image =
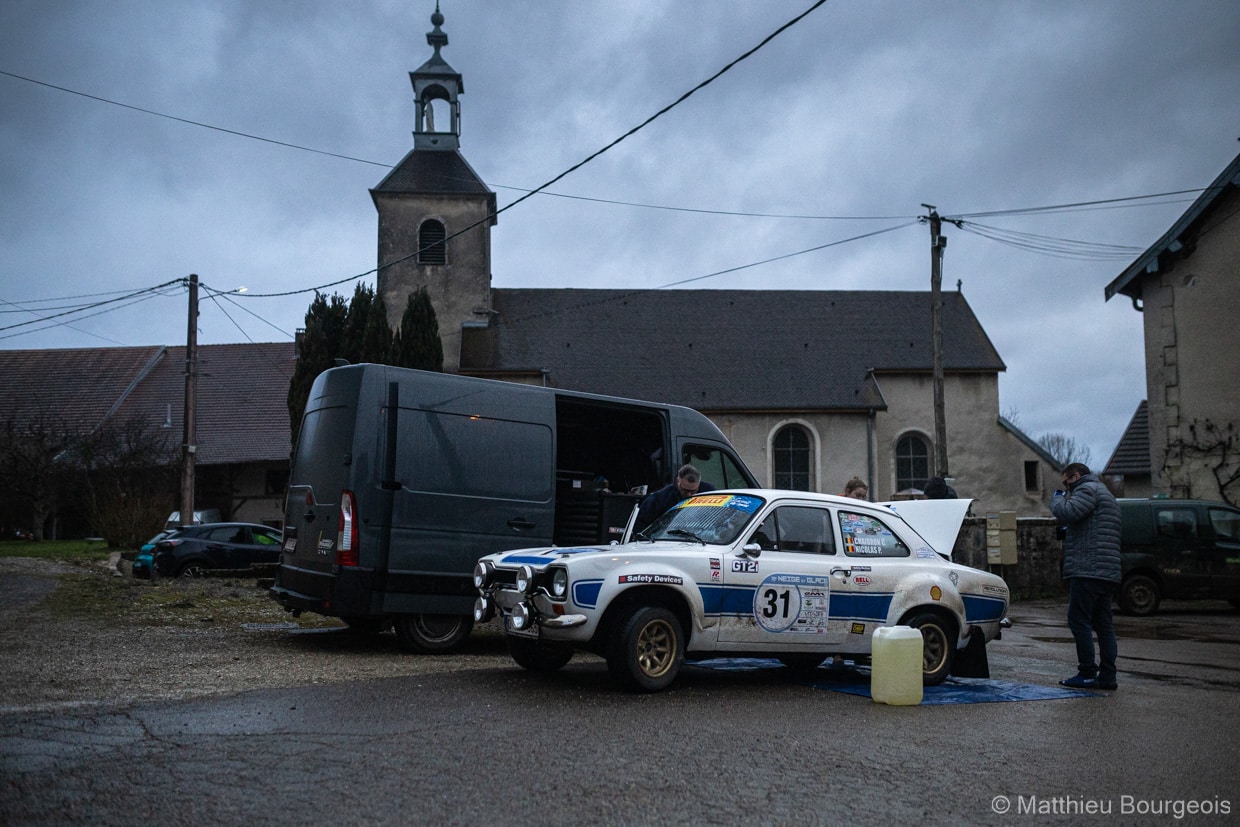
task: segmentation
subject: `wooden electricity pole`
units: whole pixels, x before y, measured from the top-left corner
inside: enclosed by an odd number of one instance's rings
[[[946,438],[942,330],[942,258],[947,239],[941,233],[941,219],[934,205],[923,204],[929,211],[929,221],[931,237],[931,314],[933,361],[933,398],[935,441],[935,476],[948,477],[949,473]]]
[[[192,273],[189,279],[189,301],[185,366],[185,382],[183,428],[183,462],[181,485],[180,526],[184,527],[193,525],[194,519],[196,434],[196,376],[197,360],[196,331],[198,311],[198,296],[199,276]]]

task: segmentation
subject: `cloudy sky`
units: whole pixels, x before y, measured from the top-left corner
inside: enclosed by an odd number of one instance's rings
[[[930,260],[924,203],[968,223],[946,226],[945,286],[961,288],[1007,365],[999,405],[1032,435],[1065,432],[1090,448],[1094,465],[1103,466],[1144,392],[1141,317],[1125,299],[1103,303],[1103,287],[1163,233],[1240,150],[1240,5],[1231,0],[1086,0],[1027,2],[829,1],[670,112],[554,186],[501,214],[492,236],[495,287],[672,287],[820,289],[928,290]],[[4,0],[0,13],[0,348],[19,349],[185,343],[186,292],[180,285],[116,300],[197,273],[211,290],[249,292],[204,302],[199,325],[201,343],[288,341],[300,325],[313,293],[263,298],[362,276],[374,284],[377,220],[368,192],[411,147],[414,117],[408,73],[426,61],[433,0],[87,0]],[[813,0],[440,0],[450,42],[443,55],[464,78],[462,152],[506,206],[664,108],[813,4]],[[351,296],[353,280],[332,289]]]

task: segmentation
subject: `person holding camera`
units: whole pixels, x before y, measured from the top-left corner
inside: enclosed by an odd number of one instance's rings
[[[1113,690],[1117,688],[1117,641],[1112,618],[1112,600],[1121,578],[1121,513],[1116,499],[1100,480],[1083,463],[1070,463],[1062,471],[1062,480],[1066,490],[1057,490],[1049,503],[1050,510],[1065,530],[1063,576],[1069,583],[1068,625],[1074,637],[1078,659],[1078,675],[1058,682],[1068,688]],[[1093,635],[1097,634],[1099,662],[1095,663]]]

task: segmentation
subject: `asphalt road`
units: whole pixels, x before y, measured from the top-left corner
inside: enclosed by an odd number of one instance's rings
[[[1240,824],[1237,723],[1240,706],[1240,614],[1221,603],[1178,603],[1152,619],[1120,618],[1120,689],[1112,693],[1027,702],[895,707],[793,681],[782,668],[739,672],[689,667],[670,691],[649,697],[619,693],[610,685],[602,660],[581,656],[559,673],[535,676],[513,665],[495,637],[481,636],[456,667],[412,675],[316,683],[310,674],[298,686],[219,694],[187,700],[69,704],[0,714],[0,824],[500,824]],[[1014,627],[989,648],[993,679],[1048,686],[1073,673],[1074,654],[1059,602],[1037,602],[1013,606]],[[353,667],[355,656],[337,635],[272,632],[255,637],[243,657],[261,657],[267,645],[293,646],[334,676]]]

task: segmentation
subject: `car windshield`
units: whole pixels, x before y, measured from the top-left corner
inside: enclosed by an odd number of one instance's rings
[[[764,503],[763,498],[747,495],[723,494],[705,494],[685,500],[654,521],[641,535],[647,539],[656,540],[664,539],[725,545],[734,542]]]

